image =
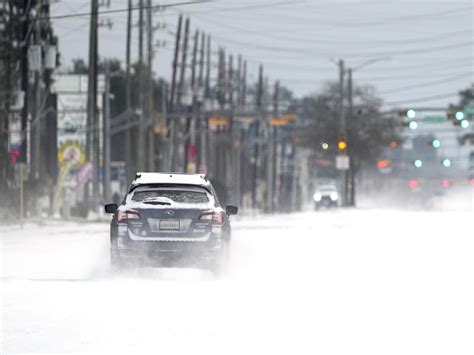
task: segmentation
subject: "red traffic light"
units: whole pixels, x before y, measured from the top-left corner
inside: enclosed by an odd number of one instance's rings
[[[411,179],[413,180],[409,180],[409,184],[408,184],[411,190],[412,189],[416,189],[418,187],[418,183],[417,180]]]
[[[11,164],[16,164],[18,157],[19,159],[20,154],[20,150],[16,148],[14,148],[10,150],[10,160]]]
[[[389,168],[391,165],[391,164],[390,160],[381,160],[377,162],[377,167],[381,169]]]
[[[393,140],[389,142],[389,148],[397,148],[398,146],[398,142],[395,140]]]

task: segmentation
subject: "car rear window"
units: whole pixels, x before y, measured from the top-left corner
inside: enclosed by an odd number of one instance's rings
[[[132,201],[141,202],[148,200],[152,200],[158,198],[166,198],[171,200],[177,203],[208,203],[209,199],[207,193],[205,192],[189,190],[165,189],[151,189],[147,190],[135,191],[132,198]]]

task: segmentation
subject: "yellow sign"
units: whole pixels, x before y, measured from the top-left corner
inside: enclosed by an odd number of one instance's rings
[[[157,134],[166,135],[168,133],[169,129],[166,127],[159,124],[155,124],[154,127],[154,133]]]
[[[228,117],[220,116],[215,116],[217,117],[212,117],[208,118],[208,122],[209,126],[213,127],[224,126],[228,126],[229,122],[229,118]]]
[[[81,167],[86,161],[85,150],[83,146],[79,141],[75,140],[68,140],[61,144],[58,150],[58,161],[60,166],[69,165],[74,169]]]
[[[298,118],[297,115],[293,114],[286,114],[275,118],[271,118],[269,121],[269,124],[273,126],[284,126],[291,122],[291,121],[295,121]]]

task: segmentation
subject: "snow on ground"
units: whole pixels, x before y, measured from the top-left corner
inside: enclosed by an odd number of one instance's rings
[[[207,272],[195,269],[138,269],[119,275],[111,273],[108,264],[108,225],[104,223],[57,223],[41,227],[28,225],[22,230],[17,227],[1,227],[2,289],[2,354],[18,353],[231,354],[474,354],[474,348],[474,240],[472,211],[431,211],[427,212],[363,209],[314,212],[235,220],[230,270],[224,279],[214,280]]]

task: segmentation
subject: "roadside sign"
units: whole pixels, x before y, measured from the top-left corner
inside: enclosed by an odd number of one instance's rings
[[[215,116],[217,117],[212,117],[208,118],[208,123],[210,127],[211,128],[226,127],[229,125],[229,121],[228,117],[220,116]]]
[[[350,166],[350,160],[349,156],[340,154],[336,156],[336,169],[339,170],[348,170]]]
[[[78,168],[82,166],[85,162],[86,158],[85,149],[84,145],[80,142],[76,140],[68,140],[61,144],[58,150],[58,162],[60,166],[67,164],[72,164],[74,168]]]
[[[474,115],[474,105],[472,104],[465,106],[464,109],[464,113],[466,113],[468,115]]]
[[[430,116],[426,116],[423,118],[423,122],[428,123],[443,123],[447,121],[446,116],[442,115],[428,115]]]

